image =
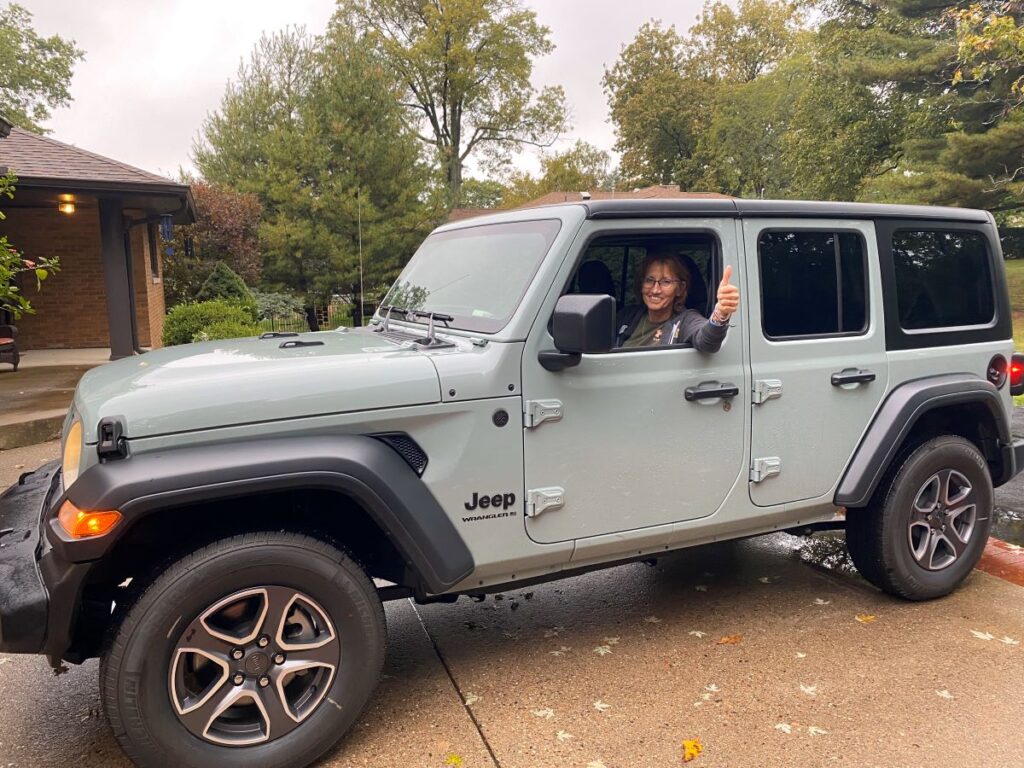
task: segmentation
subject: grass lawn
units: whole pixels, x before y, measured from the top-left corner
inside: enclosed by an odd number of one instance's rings
[[[1009,291],[1013,321],[1015,346],[1017,350],[1024,350],[1024,258],[1004,261]]]

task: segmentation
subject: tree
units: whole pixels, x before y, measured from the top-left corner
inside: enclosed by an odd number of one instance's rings
[[[312,303],[328,301],[336,293],[358,293],[361,284],[374,293],[384,290],[437,218],[427,199],[428,171],[420,156],[420,144],[407,126],[398,99],[399,89],[383,59],[370,43],[336,18],[323,38],[315,38],[296,28],[263,38],[226,92],[220,110],[209,118],[193,151],[197,166],[206,179],[258,197],[263,211],[259,234],[263,257],[262,288],[293,291],[304,298],[311,327],[316,327]],[[363,255],[363,272],[360,276],[360,249]]]
[[[491,179],[464,178],[462,185],[460,206],[467,208],[495,208],[500,207],[503,197],[509,191],[502,182]]]
[[[83,52],[75,46],[73,40],[65,40],[56,35],[46,38],[38,36],[31,26],[32,15],[20,5],[12,4],[0,9],[0,111],[14,125],[39,134],[47,132],[40,124],[50,118],[51,110],[70,103],[69,87],[75,63],[83,58]]]
[[[6,235],[0,235],[0,312],[9,312],[16,319],[27,313],[32,314],[34,310],[17,283],[23,275],[35,280],[37,289],[41,288],[42,281],[59,270],[59,262],[57,258],[39,257],[32,259],[26,258],[9,243]],[[16,178],[10,174],[0,175],[0,198],[14,198]],[[0,210],[0,223],[7,217]]]
[[[478,153],[492,163],[506,161],[512,151],[527,146],[550,146],[565,129],[567,121],[563,89],[549,86],[537,93],[530,81],[534,58],[552,51],[548,28],[538,24],[535,12],[524,7],[520,0],[341,0],[333,23],[347,25],[366,34],[401,81],[404,90],[403,101],[420,130],[419,138],[434,148],[448,194],[449,207],[460,205],[463,168],[468,159]]]
[[[502,207],[508,208],[517,207],[553,191],[587,191],[600,188],[604,182],[608,172],[609,154],[586,142],[578,141],[566,152],[547,155],[541,159],[541,175],[537,179],[528,173],[513,173],[502,201]]]
[[[801,17],[793,4],[771,0],[742,0],[736,10],[720,2],[705,4],[702,16],[685,37],[655,20],[642,26],[634,40],[625,46],[617,62],[605,72],[603,82],[617,136],[616,149],[622,154],[621,171],[634,184],[696,183],[709,178],[730,188],[759,188],[760,181],[741,180],[723,166],[708,175],[702,168],[715,155],[724,158],[712,145],[716,140],[705,135],[715,121],[741,119],[729,101],[745,101],[763,114],[763,106],[748,96],[754,89],[741,87],[767,74],[794,50]],[[735,123],[743,134],[750,127]],[[720,136],[732,133],[719,127]]]

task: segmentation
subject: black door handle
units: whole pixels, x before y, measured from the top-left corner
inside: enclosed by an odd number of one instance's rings
[[[721,383],[713,381],[714,382],[704,382],[695,387],[687,387],[684,391],[684,396],[686,400],[691,402],[699,400],[717,398],[731,398],[739,395],[739,387],[730,383]]]
[[[875,380],[876,376],[872,371],[864,369],[843,369],[845,370],[831,374],[831,384],[834,386],[841,386],[846,384],[865,383],[870,382]]]

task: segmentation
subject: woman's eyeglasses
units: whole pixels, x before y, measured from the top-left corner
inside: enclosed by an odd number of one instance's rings
[[[656,285],[660,286],[663,289],[668,289],[677,283],[685,283],[685,281],[678,279],[671,279],[667,278],[657,279],[649,276],[644,278],[643,285],[646,288],[652,288]]]

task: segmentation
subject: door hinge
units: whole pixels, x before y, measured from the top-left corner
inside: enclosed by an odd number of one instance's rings
[[[550,487],[546,488],[535,489],[527,491],[526,506],[526,517],[535,517],[548,510],[562,507],[564,504],[565,493],[563,488],[557,487]]]
[[[757,483],[762,481],[769,477],[780,474],[781,470],[781,459],[778,457],[763,457],[754,459],[750,474],[750,478],[751,482]]]
[[[782,397],[782,384],[781,380],[775,379],[767,379],[765,380],[755,380],[752,395],[752,403],[757,404],[761,404],[769,400]]]
[[[560,420],[563,415],[563,403],[559,400],[527,400],[524,405],[524,426],[527,428],[533,428],[545,421],[554,420]]]

